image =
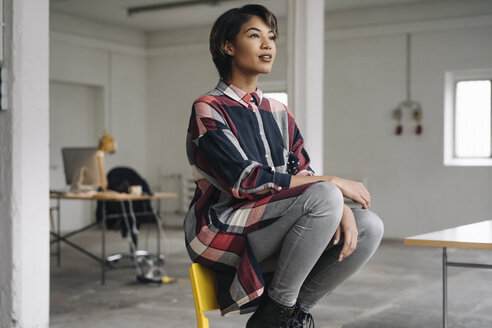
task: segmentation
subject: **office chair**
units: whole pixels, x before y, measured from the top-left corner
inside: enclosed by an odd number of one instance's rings
[[[119,192],[128,192],[129,187],[133,185],[141,185],[143,192],[151,195],[153,194],[146,180],[139,175],[136,171],[128,167],[115,167],[109,171],[107,175],[108,185],[108,189]],[[126,238],[128,231],[127,226],[122,222],[123,212],[130,213],[130,204],[126,202],[124,210],[121,206],[120,202],[106,202],[106,227],[109,229],[121,229],[122,236]],[[142,222],[154,222],[155,218],[155,213],[150,200],[132,201],[133,213],[137,220],[134,222],[133,214],[129,218],[129,226],[139,228]],[[97,201],[96,216],[98,222],[102,221],[102,202]],[[130,231],[134,243],[138,246],[138,239],[137,235],[134,231]]]
[[[197,320],[197,328],[209,328],[209,322],[204,313],[206,311],[210,311],[219,309],[216,292],[216,278],[214,273],[207,267],[197,263],[193,263],[189,270],[190,274]]]
[[[131,239],[134,245],[135,249],[138,245],[138,230],[142,222],[153,222],[160,226],[160,219],[154,209],[150,200],[140,200],[129,202],[116,202],[106,201],[105,207],[106,211],[106,226],[110,229],[121,229],[122,236],[125,237],[130,233]],[[133,185],[142,185],[142,192],[152,195],[153,194],[146,180],[137,173],[134,169],[127,167],[115,167],[107,173],[108,189],[120,192],[128,192],[129,187]],[[133,254],[116,254],[112,255],[107,258],[108,262],[117,261],[122,258],[132,258]],[[102,201],[97,201],[96,216],[98,222],[102,221],[102,212],[103,210]],[[138,250],[136,255],[143,256],[149,255],[148,252]],[[160,247],[160,232],[158,238],[158,247]],[[126,216],[128,222],[124,222]],[[158,250],[159,255],[161,250]]]

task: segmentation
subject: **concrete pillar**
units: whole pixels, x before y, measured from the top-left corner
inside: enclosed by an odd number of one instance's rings
[[[8,70],[8,110],[0,112],[0,282],[0,327],[48,327],[49,321],[49,194],[49,72],[48,67],[49,37],[49,0],[3,0],[4,9],[3,58],[2,66]]]
[[[305,140],[307,150],[311,158],[311,166],[319,176],[323,174],[323,86],[324,38],[324,0],[288,0],[288,34],[287,47],[288,63],[287,88],[289,99],[289,107],[295,117],[299,128]]]

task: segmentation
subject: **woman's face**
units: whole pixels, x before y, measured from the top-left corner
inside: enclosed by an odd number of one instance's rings
[[[237,36],[234,44],[227,42],[225,46],[226,52],[232,57],[231,62],[231,74],[254,75],[270,73],[276,54],[275,35],[271,29],[262,19],[257,16],[252,16],[242,27]]]

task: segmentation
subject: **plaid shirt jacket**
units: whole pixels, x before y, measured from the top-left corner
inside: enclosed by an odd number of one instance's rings
[[[248,245],[247,235],[272,223],[276,219],[262,220],[262,212],[268,204],[276,200],[297,196],[308,187],[288,189],[292,175],[314,175],[309,165],[309,157],[303,146],[303,140],[292,115],[286,106],[275,100],[263,97],[260,89],[250,94],[221,80],[215,89],[199,98],[194,102],[189,123],[186,145],[188,159],[192,169],[196,186],[195,194],[184,222],[186,246],[192,261],[204,264],[212,268],[218,275],[218,299],[222,314],[245,313],[252,311],[263,292],[265,284],[258,264]],[[264,194],[256,194],[266,190],[270,190]]]

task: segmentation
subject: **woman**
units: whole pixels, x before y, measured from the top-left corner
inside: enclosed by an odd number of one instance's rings
[[[257,86],[258,75],[270,72],[276,55],[277,23],[275,16],[261,5],[247,5],[241,8],[231,9],[218,18],[212,29],[210,37],[210,51],[220,76],[217,88],[194,101],[187,136],[187,153],[197,187],[184,223],[186,246],[192,260],[211,267],[218,275],[218,300],[223,314],[235,312],[244,313],[256,310],[247,323],[247,327],[307,327],[314,324],[309,312],[316,303],[364,265],[376,250],[382,237],[383,227],[379,218],[368,210],[371,201],[369,193],[361,183],[332,176],[315,176],[309,165],[309,157],[303,146],[303,140],[292,115],[285,105],[272,99],[264,98]],[[351,209],[343,204],[343,196],[361,204],[364,209]]]

